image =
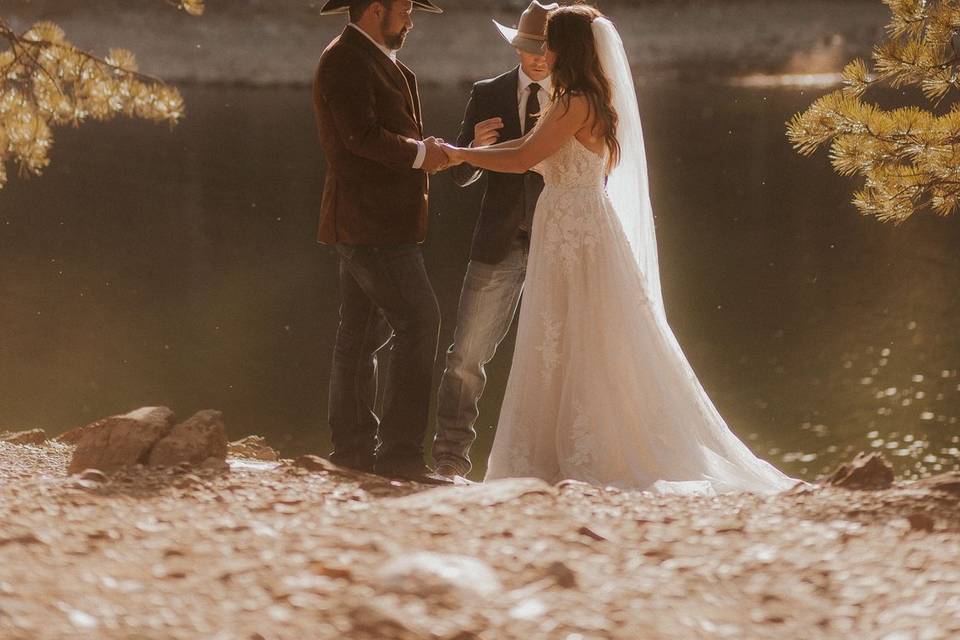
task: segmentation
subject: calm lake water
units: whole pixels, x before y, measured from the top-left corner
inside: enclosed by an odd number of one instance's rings
[[[127,120],[59,132],[50,169],[42,179],[12,180],[0,197],[0,429],[42,427],[51,433],[145,405],[168,405],[184,416],[203,407],[223,410],[231,437],[261,433],[286,453],[327,452],[326,389],[337,316],[336,262],[331,250],[314,243],[324,164],[316,139],[308,89],[186,88],[188,118],[174,130]],[[668,314],[680,341],[711,396],[736,432],[758,452],[791,473],[812,479],[859,450],[883,449],[904,478],[957,468],[960,457],[960,293],[960,216],[944,219],[925,214],[897,228],[860,217],[848,202],[855,182],[833,175],[824,156],[802,159],[786,143],[783,124],[818,93],[661,83],[640,88]],[[430,234],[424,250],[445,320],[440,350],[448,345],[481,190],[460,189],[442,175],[433,181]],[[455,138],[468,90],[461,87],[427,88],[423,91],[428,133]],[[511,341],[491,366],[489,390],[482,403],[476,475],[482,474],[509,368]]]

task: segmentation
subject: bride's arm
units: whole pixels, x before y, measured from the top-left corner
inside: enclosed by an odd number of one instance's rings
[[[476,167],[502,173],[524,173],[540,162],[554,154],[574,135],[583,127],[587,120],[589,109],[586,99],[581,96],[570,96],[568,105],[555,105],[544,115],[544,119],[530,134],[523,138],[487,147],[477,148],[468,148],[444,147],[452,164],[468,163]]]
[[[511,149],[519,147],[529,136],[529,135],[519,138],[510,140],[493,145],[489,145],[485,147],[469,147],[472,149]]]

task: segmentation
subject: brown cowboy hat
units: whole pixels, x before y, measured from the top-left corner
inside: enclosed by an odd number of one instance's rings
[[[320,9],[320,15],[330,15],[348,13],[351,5],[356,0],[328,0],[324,6]],[[429,0],[412,0],[413,4],[418,8],[431,13],[442,13],[443,11]]]
[[[517,28],[506,27],[495,20],[493,21],[503,37],[508,43],[521,50],[536,55],[542,55],[546,48],[546,36],[547,20],[550,12],[559,9],[559,4],[555,3],[548,5],[541,4],[538,0],[533,0],[529,6],[522,14]]]

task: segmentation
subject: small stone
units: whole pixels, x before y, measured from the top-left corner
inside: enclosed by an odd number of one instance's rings
[[[352,570],[346,567],[330,565],[324,562],[314,561],[308,565],[309,569],[315,574],[333,579],[351,580],[353,576]]]
[[[69,485],[73,488],[87,490],[95,490],[100,488],[101,484],[100,482],[93,481],[77,478]]]
[[[93,629],[99,626],[98,620],[93,616],[85,612],[77,610],[72,610],[68,612],[68,617],[72,625],[81,629]]]
[[[907,519],[912,530],[919,531],[924,531],[928,532],[933,530],[935,526],[935,521],[929,515],[921,513],[908,515]]]
[[[377,597],[360,604],[350,612],[353,628],[356,635],[350,633],[350,637],[389,638],[399,640],[405,640],[409,638],[423,638],[436,637],[430,630],[409,615],[395,603],[382,597]]]
[[[204,486],[204,481],[198,476],[192,473],[186,473],[179,477],[176,482],[177,486],[183,487],[200,486]]]
[[[255,435],[251,435],[244,438],[228,443],[228,456],[235,458],[241,458],[266,461],[279,461],[279,453],[275,450],[267,445],[265,439],[261,436]]]
[[[42,541],[37,534],[31,531],[25,531],[18,533],[0,537],[0,548],[7,544],[42,544]]]
[[[538,598],[529,598],[520,602],[509,611],[509,617],[520,620],[536,620],[543,617],[547,613],[548,609],[546,605]]]
[[[893,484],[894,478],[894,472],[891,464],[878,452],[866,454],[861,452],[849,463],[843,464],[825,480],[825,485],[854,490],[881,490],[890,488]]]
[[[566,589],[571,589],[577,587],[577,578],[575,572],[571,569],[562,561],[557,561],[550,564],[547,568],[547,572],[548,576],[553,577],[559,587]]]
[[[578,533],[582,535],[590,538],[597,541],[607,541],[609,537],[607,537],[602,534],[595,531],[589,527],[583,526],[578,529]]]
[[[78,474],[79,479],[86,481],[100,483],[105,483],[109,480],[108,476],[98,469],[86,469]]]

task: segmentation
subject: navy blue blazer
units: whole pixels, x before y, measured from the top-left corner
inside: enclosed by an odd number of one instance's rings
[[[497,264],[507,256],[524,219],[531,223],[536,204],[544,185],[541,175],[531,171],[524,174],[507,174],[482,170],[466,164],[452,168],[451,175],[459,186],[467,186],[486,176],[486,184],[479,218],[475,229],[470,259],[489,264]],[[499,143],[522,137],[518,99],[519,66],[500,76],[475,83],[466,110],[458,139],[458,146],[465,147],[472,143],[476,124],[493,117],[500,117],[505,125],[500,131]]]

